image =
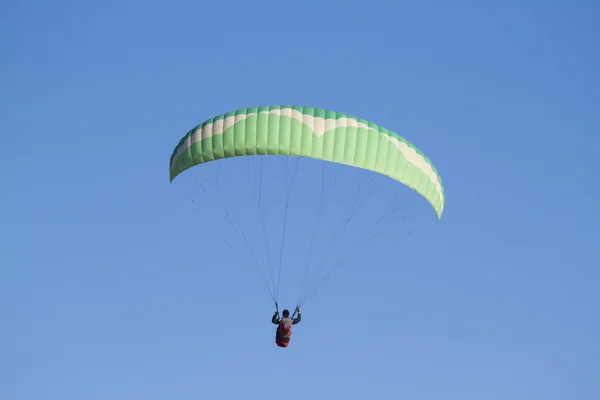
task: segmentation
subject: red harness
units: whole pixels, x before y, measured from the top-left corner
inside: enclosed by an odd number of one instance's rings
[[[283,322],[281,322],[278,327],[276,337],[276,344],[280,347],[288,347],[291,338],[292,332],[292,330],[291,325],[289,331],[286,333]]]

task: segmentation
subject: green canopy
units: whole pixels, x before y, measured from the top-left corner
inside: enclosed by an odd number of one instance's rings
[[[170,160],[170,181],[188,168],[210,161],[231,157],[253,155],[279,155],[300,156],[344,164],[380,173],[406,185],[419,193],[433,206],[439,219],[443,213],[445,201],[443,184],[439,175],[429,159],[407,140],[392,132],[371,122],[344,114],[311,107],[285,106],[266,106],[237,110],[209,119],[188,132],[180,141],[174,150]]]

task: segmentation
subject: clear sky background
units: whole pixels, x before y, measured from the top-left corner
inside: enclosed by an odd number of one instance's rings
[[[422,400],[563,399],[594,400],[600,398],[599,189],[595,155],[600,139],[600,4],[592,1],[307,1],[303,2],[261,1],[117,1],[6,1],[0,5],[0,138],[2,189],[0,209],[0,400],[160,399],[379,398]],[[273,306],[252,269],[234,257],[175,183],[168,182],[168,159],[175,144],[190,128],[212,116],[235,109],[266,104],[308,105],[336,110],[371,120],[403,135],[431,158],[445,182],[447,201],[444,216],[371,263],[335,280],[305,305],[303,322],[295,327],[291,346],[283,351],[274,345]],[[282,305],[293,308],[299,285],[291,273],[282,277]],[[300,268],[305,243],[285,250],[284,269]],[[316,189],[292,193],[296,222],[303,211],[296,200],[316,193]],[[354,169],[332,169],[340,181],[352,182]],[[280,227],[281,212],[272,207],[273,226]],[[365,208],[360,214],[376,218],[377,209]],[[282,180],[272,179],[271,190],[281,190]],[[355,223],[353,232],[368,228]],[[298,223],[297,238],[305,234]]]

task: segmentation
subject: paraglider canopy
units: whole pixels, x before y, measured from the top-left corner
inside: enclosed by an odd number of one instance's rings
[[[433,164],[413,145],[395,133],[368,121],[344,114],[311,107],[283,106],[266,106],[237,110],[209,119],[188,132],[180,141],[174,150],[170,160],[170,181],[192,166],[228,157],[255,155],[291,155],[315,158],[362,168],[388,176],[412,188],[426,198],[434,208],[439,220],[443,212],[445,200],[442,181]]]

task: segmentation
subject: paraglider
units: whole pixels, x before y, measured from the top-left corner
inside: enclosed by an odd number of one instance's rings
[[[390,217],[400,214],[404,208],[394,203],[397,190],[408,187],[432,207],[439,221],[443,213],[445,204],[445,192],[440,175],[427,157],[406,139],[389,130],[371,122],[345,114],[311,107],[285,106],[266,106],[235,110],[209,119],[189,131],[179,142],[172,152],[169,170],[171,181],[190,168],[228,159],[245,159],[240,161],[242,176],[248,175],[248,186],[259,181],[259,189],[251,188],[252,199],[242,203],[243,208],[236,207],[231,200],[224,198],[220,180],[221,170],[210,177],[205,168],[203,176],[213,184],[215,197],[203,186],[202,191],[211,201],[213,209],[222,208],[248,256],[240,256],[241,261],[254,267],[272,301],[277,305],[286,236],[288,229],[288,208],[291,190],[287,177],[289,160],[310,160],[322,163],[322,174],[309,175],[308,181],[319,194],[317,222],[305,235],[311,242],[309,250],[305,252],[307,260],[295,262],[298,267],[304,265],[305,278],[311,265],[316,264],[314,273],[302,283],[301,295],[297,304],[298,311],[342,266],[358,261],[357,254],[362,250],[389,240],[391,244],[377,254],[381,253],[415,231],[396,236],[379,234],[386,223],[391,223],[395,233],[407,218],[397,221]],[[372,198],[372,190],[365,190],[361,179],[356,179],[354,194],[333,200],[335,210],[342,210],[340,219],[334,230],[334,236],[328,241],[316,239],[323,229],[322,218],[330,214],[323,211],[329,203],[324,201],[326,184],[325,171],[326,164],[349,166],[368,175],[369,185],[374,176],[384,176],[399,184],[392,187],[394,194],[382,199],[392,204],[390,212],[382,205],[359,208],[362,197]],[[268,171],[285,172],[285,193],[283,222],[279,228],[266,229],[265,214],[249,226],[252,232],[248,237],[245,233],[240,221],[254,201],[258,207],[259,213],[265,211],[264,198],[263,188],[263,182],[276,182],[262,178]],[[362,223],[360,235],[336,261],[330,263],[330,257],[358,210],[369,210],[382,216],[369,230]],[[281,319],[275,314],[271,321],[278,326],[276,342],[278,346],[287,347],[291,335],[291,326],[300,322],[300,312],[297,318],[290,318],[288,313]],[[257,260],[257,250],[247,239],[262,237],[267,257],[262,263]],[[211,225],[211,236],[218,235],[227,225],[211,223],[214,210],[201,207]],[[250,159],[260,161],[260,171],[251,179]],[[314,250],[315,244],[324,242],[323,256],[315,262]],[[230,240],[236,237],[235,233],[221,234],[223,241],[235,252]],[[280,238],[281,246],[271,255],[273,248],[268,236]],[[285,165],[282,169],[268,163],[280,156]],[[327,266],[331,267],[325,277],[320,281],[315,277]],[[341,203],[347,198],[352,204],[346,210]],[[269,216],[274,212],[272,206],[265,209]],[[263,269],[266,265],[272,274],[265,274]],[[297,168],[292,175],[292,187],[295,177]],[[337,174],[331,186],[336,187]],[[278,259],[278,265],[273,265],[272,259]],[[272,268],[279,268],[274,274]]]
[[[276,337],[275,341],[278,347],[288,347],[291,339],[292,331],[292,325],[298,324],[301,320],[301,310],[299,309],[296,310],[298,315],[297,317],[292,316],[290,319],[289,315],[289,311],[285,308],[282,312],[283,318],[279,318],[279,313],[280,312],[276,311],[272,318],[272,323],[278,326],[276,332]]]

